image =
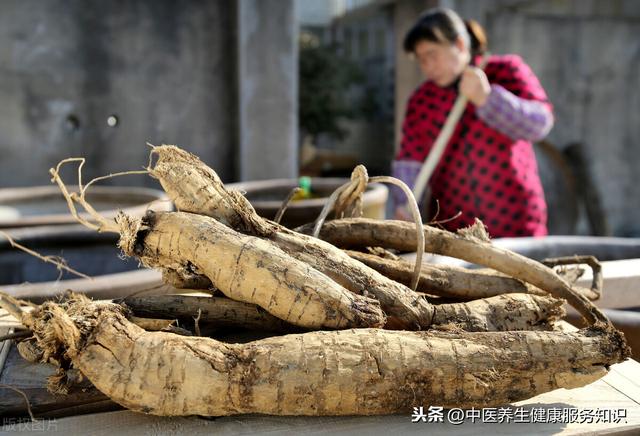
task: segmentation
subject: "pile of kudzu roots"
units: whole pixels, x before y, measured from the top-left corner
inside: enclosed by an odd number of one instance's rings
[[[600,292],[598,283],[591,289],[578,288],[553,268],[491,245],[481,223],[456,233],[402,221],[377,221],[356,217],[362,188],[369,181],[362,169],[333,196],[344,218],[292,230],[259,216],[241,193],[227,190],[215,172],[196,157],[172,145],[153,147],[147,173],[160,181],[179,212],[148,213],[142,218],[121,214],[113,221],[101,217],[85,199],[86,186],[79,184],[79,192],[70,192],[59,176],[60,166],[50,171],[68,201],[69,208],[81,223],[98,231],[118,232],[123,254],[137,258],[144,266],[161,269],[165,281],[176,287],[210,291],[212,296],[175,295],[135,296],[116,302],[96,302],[78,294],[26,310],[23,303],[5,295],[1,304],[33,332],[33,337],[18,344],[23,358],[55,364],[60,368],[50,388],[62,390],[67,369],[76,368],[109,398],[129,409],[157,415],[226,415],[250,413],[281,415],[364,415],[405,413],[417,405],[432,404],[447,407],[478,407],[502,405],[555,389],[581,387],[605,375],[610,365],[623,361],[630,353],[623,336],[591,302]],[[477,271],[410,263],[395,255],[400,251],[423,251],[455,257],[488,267]],[[208,323],[234,329],[250,329],[269,337],[245,343],[224,342],[205,335],[198,326]],[[584,317],[589,327],[569,332],[553,326],[564,314],[562,304],[566,301]],[[192,332],[165,320],[195,317]]]

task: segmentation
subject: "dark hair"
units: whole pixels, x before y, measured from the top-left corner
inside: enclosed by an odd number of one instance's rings
[[[456,39],[461,36],[468,44],[472,56],[483,54],[487,49],[487,40],[486,35],[481,25],[477,22],[473,20],[462,20],[458,14],[451,9],[443,8],[433,8],[424,12],[406,35],[404,40],[403,47],[406,52],[413,52],[419,41],[424,40],[437,43],[444,43],[451,44],[455,43]]]

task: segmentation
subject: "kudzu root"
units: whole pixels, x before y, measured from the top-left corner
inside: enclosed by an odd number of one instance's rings
[[[376,300],[351,293],[310,266],[291,257],[269,241],[255,237],[243,235],[209,217],[183,212],[154,213],[148,212],[142,220],[120,215],[117,220],[121,227],[119,244],[125,254],[139,258],[142,263],[150,267],[180,268],[184,265],[190,264],[196,273],[205,275],[222,293],[234,300],[256,304],[280,319],[302,327],[315,328],[341,328],[371,326],[380,326],[384,324],[384,316]]]
[[[216,173],[195,156],[174,146],[159,146],[152,149],[152,155],[157,156],[157,162],[147,168],[149,174],[158,179],[170,198],[174,200],[178,208],[195,213],[209,216],[235,227],[238,231],[269,239],[290,256],[311,266],[358,295],[372,296],[379,301],[382,309],[388,317],[387,328],[416,329],[426,329],[434,324],[434,308],[428,301],[406,286],[388,278],[362,263],[350,258],[346,253],[332,245],[312,237],[297,233],[259,216],[241,195],[227,191]],[[501,324],[488,321],[484,323],[469,323],[469,325],[497,325]],[[546,300],[536,303],[543,307],[556,304]],[[523,320],[523,325],[527,325],[529,320]],[[546,309],[536,312],[545,313]]]
[[[462,300],[471,300],[509,293],[527,293],[539,295],[545,295],[546,293],[528,284],[516,279],[502,275],[490,269],[474,270],[447,265],[437,265],[423,264],[417,292]],[[401,258],[393,259],[382,258],[376,255],[356,251],[348,250],[347,255],[369,266],[387,277],[406,285],[410,284],[413,274],[413,264]]]
[[[168,212],[156,214],[151,210],[141,219],[120,213],[113,222],[101,216],[84,198],[86,188],[81,190],[80,194],[70,193],[59,175],[59,169],[63,162],[50,172],[63,193],[72,214],[82,225],[102,231],[116,232],[120,235],[119,245],[125,255],[138,257],[143,264],[152,267],[182,271],[186,270],[198,275],[205,275],[222,293],[234,300],[256,304],[278,318],[295,325],[308,328],[381,327],[385,322],[385,316],[376,300],[352,293],[312,267],[289,256],[271,242],[257,237],[244,235],[209,217],[183,212]],[[81,205],[98,224],[89,222],[78,214],[75,204]]]
[[[590,324],[597,321],[608,323],[608,319],[592,305],[586,297],[572,288],[565,280],[560,277],[550,268],[540,263],[508,250],[491,245],[481,223],[459,233],[454,233],[428,226],[424,227],[426,244],[425,250],[431,253],[450,256],[488,267],[530,284],[558,298],[566,299]],[[394,220],[381,221],[364,218],[351,218],[330,221],[325,224],[320,235],[322,239],[342,248],[354,248],[374,246],[405,251],[415,250],[416,244],[415,230],[412,223]],[[306,233],[313,231],[310,224],[296,230]],[[584,289],[585,293],[593,298],[597,297],[589,289]]]
[[[212,327],[223,328],[236,328],[251,329],[259,331],[288,332],[299,330],[292,325],[280,320],[254,304],[244,303],[227,298],[187,295],[151,295],[149,296],[133,296],[124,298],[121,302],[133,313],[138,316],[148,316],[175,319],[194,318],[199,317],[199,322],[208,324]]]
[[[565,312],[562,306],[565,300],[559,300],[552,297],[515,293],[511,293],[460,303],[451,303],[434,305],[433,326],[450,325],[466,331],[473,332],[529,330],[549,330],[553,328],[553,323],[564,316]]]
[[[454,331],[428,331],[418,332],[365,329],[313,332],[268,338],[244,344],[226,344],[209,338],[180,336],[163,332],[147,332],[126,320],[121,306],[109,303],[94,303],[79,295],[62,304],[48,302],[19,318],[35,335],[44,355],[77,368],[101,391],[114,401],[131,410],[162,416],[205,415],[219,416],[252,413],[279,415],[369,415],[409,413],[416,404],[435,404],[445,407],[494,407],[526,399],[559,388],[575,388],[591,383],[606,374],[609,366],[622,361],[630,354],[623,336],[609,325],[594,326],[575,332],[538,331],[473,333]]]

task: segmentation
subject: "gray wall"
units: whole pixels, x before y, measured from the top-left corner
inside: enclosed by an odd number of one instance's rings
[[[232,3],[223,1],[148,1],[48,0],[4,0],[0,17],[0,118],[0,186],[12,186],[48,183],[47,169],[62,158],[73,156],[87,156],[87,177],[128,169],[137,169],[146,162],[147,149],[145,142],[179,144],[198,154],[217,169],[223,178],[233,177],[234,162],[231,145],[235,142],[235,88],[227,85],[235,80],[233,33],[227,30],[234,28]],[[120,120],[116,127],[108,127],[107,120],[112,113]],[[142,177],[135,181],[128,177],[115,183],[141,183]]]
[[[441,2],[456,9],[465,17],[476,18],[486,26],[492,51],[496,53],[518,53],[528,62],[540,79],[555,107],[556,125],[547,139],[561,149],[572,142],[582,142],[589,159],[587,169],[592,175],[611,229],[615,235],[640,236],[640,222],[637,218],[640,201],[640,185],[635,178],[640,164],[640,124],[637,119],[640,112],[640,2],[635,0],[602,1],[590,0],[545,0],[524,2],[504,0],[457,0]],[[550,208],[553,230],[557,233],[568,231],[568,223],[564,221],[569,199],[557,166],[545,156],[539,153],[540,170]],[[577,230],[580,234],[590,230],[582,213]]]
[[[238,77],[240,85],[239,92],[239,147],[240,179],[247,180],[298,176],[298,131],[297,120],[298,94],[297,90],[298,76],[298,49],[296,17],[296,3],[292,0],[238,0]]]
[[[272,154],[283,156],[296,151],[295,72],[297,53],[293,39],[294,19],[290,10],[293,0],[261,2],[242,0],[243,14],[271,32],[255,36],[239,17],[237,1],[171,0],[46,0],[2,0],[0,18],[0,187],[49,184],[48,168],[69,155],[87,157],[86,178],[117,171],[140,168],[148,160],[146,142],[178,144],[195,153],[216,169],[225,181],[238,180],[241,167],[238,151],[239,129],[250,139],[267,128],[277,132],[288,132],[288,136],[272,138]],[[287,89],[272,93],[269,102],[248,99],[241,107],[245,116],[240,127],[238,99],[251,94],[249,86],[266,86],[257,76],[272,67],[269,49],[277,51],[275,75],[288,68]],[[298,167],[281,159],[262,166],[271,177],[293,176]],[[238,75],[239,50],[255,50],[243,56],[250,60],[260,49],[267,50],[248,74]],[[154,181],[142,176],[133,176],[112,181],[116,184],[140,184],[158,186]],[[241,158],[262,161],[265,150],[254,147]],[[256,42],[246,47],[238,42],[238,25],[248,38]],[[264,178],[264,173],[243,171],[243,179]],[[275,116],[254,117],[256,105]],[[113,114],[119,119],[117,126],[109,128],[107,120]],[[260,46],[260,38],[276,42]],[[260,146],[271,147],[266,140]]]

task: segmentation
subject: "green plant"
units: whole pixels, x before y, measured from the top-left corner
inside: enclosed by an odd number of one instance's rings
[[[301,130],[305,133],[314,136],[321,133],[325,133],[339,139],[343,138],[346,133],[339,123],[339,119],[354,119],[362,114],[363,104],[362,99],[352,98],[349,92],[351,87],[364,81],[364,75],[358,65],[337,53],[336,47],[327,47],[318,45],[315,39],[303,34],[300,40],[299,73],[299,122]]]

